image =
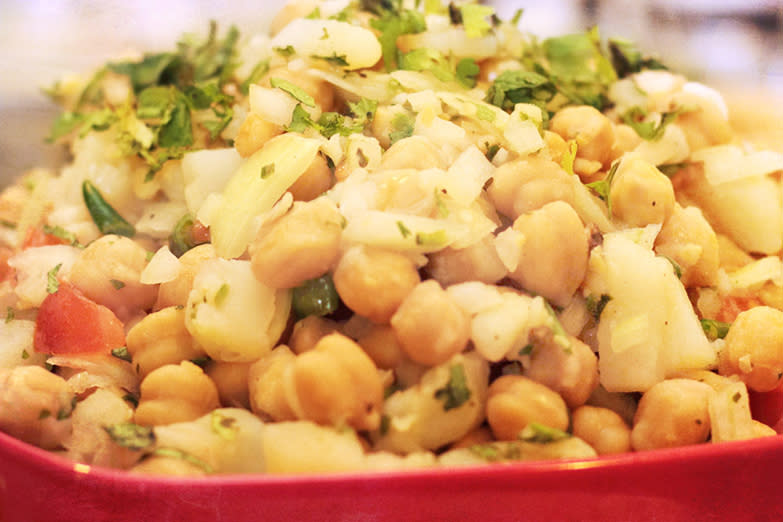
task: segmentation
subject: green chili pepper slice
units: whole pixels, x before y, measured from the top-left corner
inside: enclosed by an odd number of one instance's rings
[[[132,238],[135,234],[135,228],[118,213],[112,206],[108,204],[95,186],[89,180],[85,180],[82,185],[82,191],[85,204],[94,222],[102,234],[115,234]]]
[[[331,277],[328,273],[320,277],[306,281],[300,286],[293,289],[292,302],[292,307],[297,316],[301,318],[312,315],[321,316],[327,315],[337,310],[340,304],[340,300]]]

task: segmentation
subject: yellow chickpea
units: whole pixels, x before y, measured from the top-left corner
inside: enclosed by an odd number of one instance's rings
[[[244,362],[213,361],[207,363],[205,370],[206,375],[213,381],[217,388],[221,405],[228,407],[240,407],[249,409],[249,393],[248,378],[249,368],[252,363]]]
[[[631,226],[640,227],[650,224],[664,223],[672,213],[675,201],[674,190],[670,179],[662,173],[654,166],[640,158],[631,158],[621,163],[611,181],[609,196],[613,215]]]
[[[329,167],[326,159],[322,154],[318,154],[307,169],[294,183],[289,189],[295,200],[300,201],[309,201],[313,200],[331,188],[334,183],[334,175]]]
[[[338,325],[335,321],[321,317],[312,315],[295,322],[288,344],[295,354],[300,354],[310,350],[316,345],[319,340],[325,336],[338,330]]]
[[[685,287],[715,287],[718,283],[719,253],[718,239],[714,231],[703,215],[700,209],[696,207],[683,208],[675,203],[671,216],[665,222],[656,239],[655,250],[658,254],[666,256],[675,261],[682,271],[680,279]]]
[[[157,310],[172,306],[184,306],[187,304],[188,296],[192,288],[194,279],[198,271],[202,261],[215,258],[216,256],[214,248],[210,243],[205,243],[197,246],[187,251],[179,258],[180,264],[180,269],[177,276],[174,280],[160,284],[157,298],[154,309]]]
[[[476,445],[489,443],[495,441],[491,430],[484,426],[480,426],[467,434],[452,444],[449,449],[470,448]]]
[[[513,224],[513,229],[524,235],[524,239],[517,268],[508,276],[527,290],[544,297],[558,306],[565,306],[581,283],[587,270],[588,252],[588,238],[580,218],[571,206],[561,200],[546,204],[538,210],[519,216]]]
[[[337,426],[348,425],[358,430],[374,430],[379,427],[381,418],[380,413],[383,400],[383,386],[375,364],[354,341],[338,333],[333,333],[321,339],[313,349],[297,357],[292,370],[292,377],[296,392],[297,400],[304,418],[322,424]]]
[[[341,257],[334,271],[333,280],[338,294],[347,307],[375,323],[382,324],[387,323],[405,298],[421,280],[414,263],[407,257],[399,253],[372,247],[357,246],[349,249]]]
[[[169,364],[178,364],[184,360],[190,360],[205,356],[205,352],[195,344],[190,334],[185,327],[185,309],[172,306],[149,314],[131,328],[128,332],[126,338],[126,345],[138,374],[142,378],[157,368]]]
[[[510,218],[515,219],[522,214],[540,208],[546,204],[555,201],[564,201],[571,204],[574,200],[574,186],[569,174],[564,171],[559,164],[545,158],[532,156],[502,164],[496,170],[487,191],[490,200],[499,212]]]
[[[645,450],[681,446],[702,443],[708,439],[710,432],[710,422],[708,403],[712,388],[707,384],[693,380],[676,378],[659,382],[644,393],[638,405],[631,434],[631,444],[634,450]]]
[[[489,387],[486,408],[487,420],[496,440],[517,440],[521,431],[531,423],[536,423],[562,430],[566,430],[569,424],[568,409],[560,395],[544,385],[525,377],[516,375],[506,375],[495,380]]]
[[[550,123],[550,130],[558,134],[566,140],[575,140],[577,144],[577,158],[597,162],[605,166],[611,161],[613,148],[615,143],[615,136],[614,129],[609,119],[594,107],[590,106],[568,106],[557,112],[553,117]]]
[[[468,281],[478,281],[490,284],[495,283],[507,275],[507,270],[496,250],[492,234],[465,248],[460,249],[446,248],[431,254],[426,268],[431,277],[445,286]]]
[[[268,121],[256,113],[250,112],[242,123],[234,143],[235,148],[241,157],[245,158],[250,156],[257,151],[262,148],[267,141],[283,132],[283,127]]]
[[[531,355],[530,365],[524,371],[525,376],[543,384],[560,394],[570,408],[574,408],[585,403],[598,385],[599,381],[597,357],[591,348],[573,336],[570,340],[570,348],[565,348],[551,340],[535,347]]]
[[[631,451],[631,429],[617,413],[607,408],[583,405],[572,412],[572,427],[574,436],[579,437],[593,447],[599,455],[623,453]]]
[[[466,348],[470,335],[470,320],[448,293],[434,280],[427,280],[417,285],[407,296],[391,319],[391,324],[405,354],[414,362],[428,366],[434,366],[445,362]]]
[[[60,447],[71,431],[72,393],[65,379],[46,370],[39,366],[20,366],[13,369],[0,369],[0,430],[16,438],[45,449],[54,449]]]
[[[725,339],[725,344],[719,355],[718,373],[725,376],[737,375],[749,388],[759,392],[771,391],[778,386],[783,375],[783,312],[769,306],[758,306],[740,313],[733,322]]]
[[[106,235],[92,242],[82,251],[72,267],[69,278],[71,283],[92,300],[109,308],[122,320],[126,320],[140,312],[151,309],[158,293],[158,285],[145,285],[140,282],[140,276],[147,263],[147,252],[141,245],[126,237],[114,235]]]
[[[611,156],[612,161],[620,157],[625,153],[634,150],[642,141],[642,139],[633,128],[625,124],[615,124],[614,126],[615,142]]]
[[[296,204],[287,214],[267,226],[262,227],[253,243],[249,247],[252,269],[257,279],[271,288],[290,288],[298,286],[306,280],[321,276],[331,268],[339,255],[340,240],[342,232],[342,218],[334,203],[324,197],[309,202]]]
[[[374,362],[378,368],[385,369],[392,369],[396,368],[403,362],[405,355],[394,330],[390,325],[372,325],[357,338],[357,342]]]
[[[248,382],[250,409],[264,420],[281,421],[293,420],[297,419],[289,400],[290,392],[287,384],[296,356],[286,345],[280,345],[251,365],[248,370]]]
[[[427,138],[423,136],[413,136],[401,139],[390,146],[387,151],[383,154],[381,162],[381,168],[386,170],[412,168],[420,169],[435,168],[444,168],[447,166],[434,144]]]
[[[149,373],[140,384],[140,401],[135,413],[135,423],[142,425],[162,425],[195,420],[220,406],[218,391],[211,379],[196,365],[188,361],[183,361],[179,365],[169,364],[156,369]]]

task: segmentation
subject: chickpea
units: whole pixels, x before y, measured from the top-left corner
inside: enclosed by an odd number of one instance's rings
[[[488,427],[480,426],[467,434],[452,444],[449,449],[470,448],[475,445],[489,443],[495,441],[492,432]]]
[[[331,268],[339,255],[340,240],[342,232],[342,218],[334,203],[325,198],[319,198],[310,202],[295,204],[290,212],[267,226],[262,227],[253,243],[249,246],[253,272],[259,281],[272,288],[290,288],[298,286],[306,280],[321,276]]]
[[[517,440],[520,433],[526,426],[533,422],[561,430],[566,430],[569,424],[568,409],[562,397],[554,391],[543,385],[526,377],[515,375],[506,375],[497,379],[490,385],[486,405],[486,414],[489,425],[494,435],[497,440]]]
[[[514,219],[527,212],[540,208],[546,204],[555,201],[564,201],[568,203],[574,203],[574,186],[570,175],[563,170],[558,164],[548,159],[535,156],[512,161],[500,165],[495,172],[490,185],[487,189],[487,194],[497,210],[509,218]]]
[[[391,145],[390,134],[395,131],[395,119],[401,114],[407,114],[405,110],[400,106],[394,106],[380,105],[376,111],[375,115],[371,123],[371,130],[372,134],[378,141],[381,146],[385,149],[389,149]]]
[[[395,369],[404,361],[405,355],[394,330],[390,325],[373,325],[357,338],[358,343],[373,361],[379,369]]]
[[[293,367],[292,376],[298,401],[304,418],[321,424],[340,426],[346,423],[358,430],[376,430],[380,424],[380,413],[383,401],[383,387],[377,369],[372,361],[355,342],[338,333],[333,333],[321,339],[313,349],[297,357]]]
[[[659,254],[669,257],[682,269],[681,280],[685,287],[716,287],[718,283],[719,251],[717,236],[699,208],[695,207],[682,208],[679,204],[675,203],[671,216],[664,223],[656,239],[655,246],[655,251]]]
[[[190,360],[205,356],[205,352],[195,344],[190,334],[185,327],[185,309],[171,306],[149,314],[131,328],[126,335],[126,345],[139,376],[143,378],[155,369],[168,364],[178,364],[184,360]]]
[[[323,337],[338,330],[338,326],[335,321],[321,317],[312,315],[295,322],[288,344],[295,354],[301,354],[312,349],[317,343]]]
[[[240,156],[244,158],[248,157],[263,147],[266,142],[272,138],[282,133],[284,129],[280,126],[265,119],[257,113],[250,112],[240,126],[234,145]]]
[[[434,280],[428,280],[418,284],[407,296],[391,319],[391,324],[405,354],[413,361],[422,365],[435,366],[445,362],[458,353],[465,349],[470,337],[470,320],[449,294]]]
[[[767,306],[758,306],[739,313],[733,322],[725,339],[725,344],[719,355],[718,371],[723,376],[736,375],[751,389],[758,392],[766,392],[777,388],[783,375],[783,312]]]
[[[296,420],[297,416],[294,412],[288,398],[290,393],[287,384],[296,356],[286,345],[280,345],[251,365],[248,370],[248,380],[250,408],[257,415],[266,420],[281,421]]]
[[[331,188],[334,183],[334,175],[329,167],[326,158],[321,154],[317,154],[308,169],[288,188],[296,201],[310,201],[315,199]]]
[[[670,179],[662,173],[654,166],[640,158],[629,158],[620,164],[611,182],[609,196],[613,215],[631,226],[638,227],[665,222],[672,213],[675,201],[674,190]]]
[[[594,107],[590,106],[570,106],[562,109],[555,114],[550,123],[550,130],[558,134],[566,140],[575,140],[577,144],[577,158],[598,162],[603,165],[607,165],[612,160],[612,152],[615,142],[615,136],[614,129],[609,119]]]
[[[180,269],[177,276],[174,280],[160,284],[157,298],[154,309],[158,310],[172,306],[184,306],[187,304],[188,296],[192,288],[194,279],[198,271],[202,261],[215,258],[216,256],[214,248],[210,243],[206,243],[197,246],[187,251],[179,258],[180,264]]]
[[[228,407],[240,407],[249,409],[249,397],[248,374],[251,363],[245,362],[236,362],[214,361],[214,360],[207,363],[205,370],[206,375],[213,381],[217,388],[221,405]]]
[[[587,270],[588,252],[588,239],[580,218],[570,205],[560,200],[547,204],[538,210],[520,216],[513,224],[513,229],[523,234],[525,238],[516,270],[508,276],[527,290],[544,297],[558,306],[565,306],[581,283]]]
[[[60,447],[71,431],[72,394],[66,381],[61,377],[50,372],[39,366],[19,366],[12,369],[0,369],[0,430],[16,438],[45,449],[53,449]]]
[[[407,257],[399,253],[372,247],[356,246],[346,251],[338,262],[333,275],[333,280],[338,294],[347,307],[377,324],[387,323],[405,298],[421,280],[414,263]]]
[[[140,401],[135,413],[135,423],[142,425],[155,426],[195,420],[220,406],[217,388],[210,378],[196,365],[188,361],[182,361],[179,365],[169,364],[156,369],[149,373],[140,384]]]
[[[385,170],[412,168],[420,169],[435,168],[444,168],[447,166],[444,161],[435,145],[427,138],[423,136],[412,136],[401,139],[390,146],[387,151],[383,154],[380,167]]]
[[[465,248],[459,249],[447,248],[430,254],[427,269],[430,275],[444,286],[470,281],[478,281],[490,284],[495,283],[507,275],[507,270],[496,250],[492,235],[488,235],[481,240]]]
[[[640,401],[634,419],[634,424],[631,434],[631,444],[634,450],[643,450],[681,446],[702,443],[708,439],[710,432],[710,419],[708,409],[708,403],[712,388],[704,383],[688,379],[677,378],[659,382],[645,392]]]
[[[550,159],[557,164],[560,165],[564,156],[568,151],[569,147],[566,141],[558,134],[549,130],[545,130],[543,136],[548,152],[549,150]]]
[[[611,156],[612,161],[620,157],[625,153],[634,150],[642,141],[642,139],[633,128],[625,124],[615,124],[614,126],[615,142]]]
[[[615,454],[631,451],[631,429],[617,413],[607,408],[583,405],[572,412],[572,426],[574,436],[579,437],[592,446],[599,455]]]
[[[145,285],[140,282],[140,275],[147,263],[147,252],[141,245],[126,237],[111,235],[106,235],[90,243],[80,254],[72,266],[69,278],[71,283],[92,300],[109,308],[123,321],[141,312],[152,308],[158,292],[158,285]]]
[[[592,349],[575,337],[570,337],[570,349],[564,348],[550,339],[546,342],[536,346],[531,355],[530,365],[524,371],[525,376],[543,384],[560,394],[570,408],[574,408],[585,403],[598,385],[598,360]]]

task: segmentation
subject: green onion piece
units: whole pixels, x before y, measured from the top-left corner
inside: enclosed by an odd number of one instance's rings
[[[149,448],[155,443],[155,437],[152,427],[142,426],[129,422],[125,422],[103,427],[113,441],[120,446],[136,451]]]
[[[94,222],[102,234],[115,234],[132,238],[135,234],[135,228],[128,222],[112,207],[108,204],[98,190],[89,180],[85,180],[82,185],[82,191],[85,204]]]
[[[191,214],[186,214],[178,221],[169,237],[169,250],[177,257],[179,257],[192,248],[205,242],[194,237],[194,226],[196,222],[194,218]]]
[[[292,303],[292,307],[297,316],[301,318],[312,315],[321,316],[327,315],[337,310],[340,300],[331,277],[328,273],[320,277],[306,281],[300,286],[293,289]]]

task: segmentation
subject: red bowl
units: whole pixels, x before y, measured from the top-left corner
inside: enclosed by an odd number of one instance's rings
[[[175,478],[144,476],[76,464],[0,433],[0,521],[211,521],[276,521],[343,520],[347,521],[554,520],[604,521],[611,520],[697,520],[783,520],[783,504],[779,491],[779,474],[783,468],[783,436],[572,461],[499,464],[470,468],[391,472],[288,476],[234,475],[203,478]]]

